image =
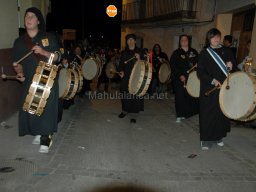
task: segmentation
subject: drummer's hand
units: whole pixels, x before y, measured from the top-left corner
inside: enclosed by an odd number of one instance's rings
[[[123,78],[124,76],[124,72],[122,71],[120,72],[119,73],[120,77]]]
[[[221,85],[221,84],[218,80],[214,79],[213,82],[215,86],[216,87],[220,87]]]
[[[33,47],[32,50],[33,50],[35,54],[39,54],[43,56],[48,57],[49,53],[49,52],[46,51],[41,47],[37,45]]]
[[[140,54],[136,53],[135,54],[135,58],[138,60],[140,60]]]
[[[233,65],[231,61],[230,61],[226,63],[227,67],[229,70],[230,72],[232,69]]]
[[[182,82],[186,81],[186,79],[184,75],[182,75],[181,74],[180,79]]]
[[[17,73],[16,78],[18,80],[21,82],[24,82],[25,80],[24,74],[22,73]]]

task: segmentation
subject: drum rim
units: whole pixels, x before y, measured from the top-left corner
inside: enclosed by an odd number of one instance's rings
[[[77,93],[79,81],[78,72],[77,74],[76,70],[72,69],[69,69],[69,70],[72,75],[72,73],[74,74],[73,78],[74,76],[74,85],[72,90],[71,88],[73,87],[69,86],[68,94],[62,99],[68,100],[72,99],[75,95]],[[70,83],[71,85],[72,77],[72,76],[71,74]]]
[[[47,63],[43,61],[39,61],[39,63],[36,69],[36,71],[33,77],[32,82],[28,90],[28,92],[23,105],[23,111],[25,111],[29,113],[34,115],[41,116],[44,111],[46,104],[47,106],[47,101],[51,93],[51,90],[54,84],[54,81],[57,75],[58,67],[58,66],[50,64],[52,63]],[[38,87],[38,83],[39,83],[43,75],[42,75],[44,70],[46,70],[46,68],[51,69],[47,71],[50,71],[47,81],[43,90],[42,97],[40,98],[37,106],[36,109],[32,109],[31,107],[33,103],[35,103],[34,98],[35,100],[36,92]],[[32,86],[36,81],[36,87]],[[37,71],[40,69],[40,72]],[[37,81],[34,80],[36,79]]]

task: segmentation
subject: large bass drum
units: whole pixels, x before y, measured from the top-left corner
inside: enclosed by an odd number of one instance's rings
[[[83,62],[82,67],[82,73],[85,79],[90,80],[92,80],[98,78],[100,76],[102,68],[101,63],[95,59],[91,57],[87,59]]]
[[[61,68],[59,72],[59,98],[66,99],[64,100],[69,100],[73,98],[77,92],[79,84],[79,78],[77,73],[75,70],[66,68]]]
[[[171,68],[169,63],[167,62],[165,62],[161,64],[159,70],[158,75],[160,84],[161,83],[166,84],[166,83],[170,82],[171,72]]]
[[[229,89],[227,89],[228,80],[226,79],[222,85],[219,96],[219,99],[220,107],[224,115],[231,119],[243,121],[248,121],[256,119],[256,112],[255,108],[256,104],[256,77],[252,75],[248,74],[244,72],[236,72],[229,75]]]
[[[152,77],[152,64],[144,60],[140,60],[135,63],[133,68],[131,74],[129,81],[128,89],[130,94],[140,96],[144,96],[146,93],[151,81]]]
[[[198,72],[194,71],[189,74],[186,86],[187,91],[190,96],[198,98],[200,94],[200,80],[197,75],[197,73]]]
[[[54,83],[54,79],[55,79],[57,74],[58,68],[56,65],[52,65],[54,54],[51,54],[50,59],[49,57],[48,63],[41,61],[39,63],[37,69],[36,67],[36,72],[33,77],[32,84],[31,84],[27,95],[25,99],[25,101],[23,105],[23,110],[29,113],[34,115],[41,116],[43,112],[47,102],[47,100],[51,92],[51,89]]]

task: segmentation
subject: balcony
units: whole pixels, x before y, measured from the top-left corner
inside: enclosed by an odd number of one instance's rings
[[[196,20],[197,6],[197,0],[136,0],[131,3],[123,4],[122,23],[123,26],[137,26],[135,25],[145,26],[162,25],[179,24],[194,21]]]

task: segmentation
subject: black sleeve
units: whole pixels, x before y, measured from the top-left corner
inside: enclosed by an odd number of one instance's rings
[[[178,60],[179,54],[177,50],[175,51],[174,51],[170,59],[170,65],[173,72],[173,77],[179,78],[182,74],[183,76],[182,71],[179,67],[177,62]]]
[[[200,80],[208,83],[211,84],[211,83],[213,79],[209,73],[208,74],[207,67],[204,65],[207,64],[206,52],[205,50],[201,52],[199,56],[197,68],[197,74]]]

